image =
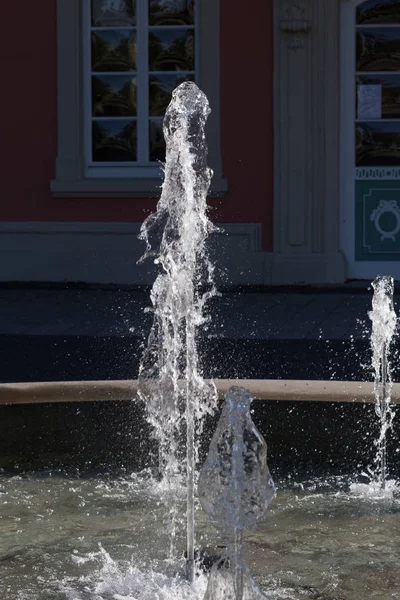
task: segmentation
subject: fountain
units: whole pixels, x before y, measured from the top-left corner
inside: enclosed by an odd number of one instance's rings
[[[207,153],[204,129],[209,111],[208,99],[193,82],[184,82],[174,92],[164,120],[164,134],[166,142],[165,178],[157,211],[146,219],[141,229],[141,237],[148,245],[143,259],[153,255],[162,270],[154,283],[151,294],[154,317],[147,348],[140,366],[140,396],[143,401],[159,447],[159,468],[170,491],[166,496],[172,524],[171,530],[172,552],[177,518],[176,507],[171,489],[181,471],[182,427],[185,421],[186,427],[187,527],[187,574],[189,581],[193,581],[195,572],[194,555],[194,483],[197,458],[195,430],[200,437],[204,415],[214,412],[217,398],[215,386],[204,381],[200,374],[196,340],[198,328],[205,323],[204,311],[206,303],[215,293],[212,264],[208,260],[205,243],[213,227],[206,214],[207,210],[206,198],[212,174],[206,163]]]
[[[228,541],[227,556],[220,560],[212,568],[204,600],[253,600],[266,598],[253,581],[243,559],[243,534],[244,530],[255,525],[265,514],[267,507],[276,491],[267,464],[267,448],[264,440],[252,421],[250,414],[250,405],[253,398],[244,388],[234,387],[229,390],[218,425],[211,442],[208,456],[201,470],[199,482],[199,496],[201,505],[209,517],[223,527]]]
[[[386,447],[387,433],[392,427],[394,412],[391,406],[391,393],[392,383],[389,356],[390,348],[396,328],[397,320],[393,305],[394,282],[392,277],[384,276],[379,276],[372,283],[374,291],[372,302],[372,311],[368,312],[372,323],[371,343],[372,353],[372,364],[375,375],[374,383],[375,405],[375,410],[380,422],[380,429],[379,436],[376,442],[377,452],[375,461],[376,467],[375,477],[381,489],[385,489],[386,483]]]
[[[204,130],[209,109],[207,99],[194,83],[185,82],[175,90],[164,119],[164,134],[166,141],[165,179],[157,211],[146,219],[141,230],[141,238],[148,244],[144,258],[155,255],[155,261],[162,269],[153,286],[151,296],[154,317],[147,347],[140,368],[140,397],[143,401],[159,447],[159,467],[169,490],[166,499],[171,520],[171,541],[175,538],[177,514],[170,487],[181,470],[179,461],[182,421],[186,422],[187,536],[187,580],[193,583],[195,578],[195,469],[197,461],[195,430],[201,435],[203,415],[212,413],[216,405],[216,390],[214,385],[206,384],[199,373],[196,340],[197,328],[204,323],[204,306],[215,292],[212,275],[213,269],[207,256],[205,243],[212,226],[206,215],[206,201],[211,175],[206,163],[207,153]],[[228,552],[234,573],[230,592],[228,571],[217,564],[212,572],[205,600],[248,600],[263,596],[257,589],[244,565],[241,550],[243,529],[253,524],[263,516],[274,490],[266,462],[266,445],[251,420],[249,412],[251,397],[245,390],[231,389],[200,478],[200,496],[203,507],[211,517],[232,528],[233,536]],[[155,252],[152,235],[161,238]],[[224,571],[224,583],[221,588],[220,579]]]
[[[204,424],[204,415],[214,413],[217,397],[215,386],[202,379],[195,337],[206,318],[205,305],[215,293],[212,267],[208,261],[205,244],[212,227],[206,215],[206,196],[211,174],[206,165],[204,127],[209,108],[205,97],[194,84],[184,84],[176,90],[166,116],[164,128],[167,145],[164,189],[156,212],[145,221],[141,234],[148,247],[144,257],[154,256],[161,270],[152,289],[153,324],[139,372],[140,396],[157,439],[159,451],[158,464],[161,486],[149,471],[119,477],[109,473],[83,475],[66,471],[7,474],[0,471],[1,532],[0,539],[0,597],[9,600],[263,600],[267,597],[289,600],[343,599],[358,600],[375,597],[381,600],[392,600],[399,597],[399,498],[349,494],[352,477],[315,478],[313,472],[304,477],[290,475],[279,483],[279,498],[268,509],[268,518],[262,519],[275,491],[268,469],[266,446],[250,415],[251,395],[242,388],[230,388],[199,479],[199,498],[202,509],[195,502],[195,472],[198,456],[198,437]],[[396,323],[392,302],[393,280],[380,277],[373,283],[375,292],[371,315],[376,407],[381,426],[377,457],[380,485],[386,486],[386,435],[394,417],[390,405],[391,380],[388,354]],[[194,516],[198,543],[213,548],[221,545],[221,535],[226,536],[226,554],[213,564],[209,577],[195,568]],[[185,502],[187,537],[178,524]],[[171,529],[163,528],[166,504]],[[166,543],[170,542],[170,556],[166,559]],[[362,409],[362,404],[352,404],[351,410]]]

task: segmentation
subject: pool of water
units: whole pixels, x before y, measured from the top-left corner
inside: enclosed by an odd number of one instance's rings
[[[145,473],[126,477],[73,477],[57,473],[31,474],[15,476],[0,475],[0,598],[10,600],[202,600],[207,584],[207,574],[200,574],[193,587],[184,581],[184,528],[177,535],[177,556],[167,559],[170,536],[165,508],[160,499],[165,491]],[[249,567],[269,598],[293,600],[400,600],[400,492],[392,481],[385,493],[342,477],[323,481],[286,481],[278,483],[278,491],[264,522],[246,535],[246,554]],[[197,515],[198,545],[213,552],[224,540],[199,509]],[[181,513],[184,517],[184,490],[177,486],[173,491]]]

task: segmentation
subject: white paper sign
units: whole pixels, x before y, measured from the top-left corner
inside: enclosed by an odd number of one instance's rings
[[[379,84],[369,84],[367,85],[358,85],[357,89],[358,103],[358,119],[366,120],[369,119],[382,119],[382,86]]]

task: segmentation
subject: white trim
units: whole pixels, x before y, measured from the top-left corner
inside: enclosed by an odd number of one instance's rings
[[[390,24],[391,23],[388,23],[384,24],[356,24],[355,27],[357,29],[391,29],[400,28],[400,23],[396,23]]]
[[[85,173],[88,177],[88,165],[92,163],[93,159],[92,152],[92,119],[87,116],[92,114],[92,87],[91,66],[91,1],[84,0],[82,4],[82,46],[83,68],[83,118],[84,140],[84,153]]]
[[[141,223],[101,222],[51,222],[43,221],[33,222],[29,221],[27,222],[0,222],[0,235],[7,233],[29,234],[33,233],[42,235],[63,234],[79,234],[77,233],[94,234],[112,233],[119,234],[139,234]]]
[[[148,63],[148,45],[147,41],[148,35],[148,0],[136,0],[137,38],[137,96],[136,100],[137,106],[137,158],[138,162],[144,162],[144,157],[148,156],[149,146],[148,115],[149,112],[148,107],[149,96],[148,89],[149,84]]]
[[[392,118],[372,119],[362,119],[356,118],[354,122],[363,124],[362,123],[366,124],[373,123],[371,124],[378,123],[382,124],[393,123],[400,123],[400,119],[398,118]]]
[[[195,29],[196,27],[196,22],[195,20],[195,24],[175,25],[156,25],[148,26],[148,29],[151,31],[159,29],[160,30],[171,30],[182,29],[180,30]],[[195,17],[197,12],[195,8]],[[197,3],[196,1],[196,5],[197,7]],[[141,0],[136,0],[139,1]]]
[[[340,234],[341,248],[346,257],[348,269],[347,275],[349,279],[373,279],[378,274],[390,274],[396,279],[400,279],[400,264],[395,261],[355,261],[355,191],[356,179],[374,179],[367,174],[372,170],[392,171],[393,175],[393,167],[356,167],[355,146],[355,130],[356,114],[355,110],[356,56],[355,52],[356,8],[364,0],[341,0],[341,37],[340,41],[341,71],[341,119],[340,130],[341,134],[340,149],[340,159],[341,199]],[[379,180],[389,180],[397,177],[383,175]],[[385,72],[384,75],[394,75],[394,72]],[[366,75],[379,75],[379,73],[371,72]],[[366,176],[360,176],[362,172],[366,172]],[[387,119],[378,122],[387,122]]]
[[[88,165],[86,169],[86,175],[88,178],[101,179],[115,178],[122,179],[131,179],[132,175],[129,168],[126,166],[124,167],[120,162],[113,166],[111,162],[104,165],[98,162],[97,166]],[[135,169],[135,178],[158,178],[162,181],[162,171],[161,166],[157,166],[156,163],[151,163],[156,166],[143,166],[139,165],[131,167]],[[100,168],[101,166],[105,168]]]
[[[28,222],[1,222],[0,227],[0,252],[2,256],[3,267],[0,273],[0,281],[75,282],[106,284],[151,285],[155,278],[156,270],[152,261],[147,261],[142,265],[137,265],[137,261],[142,255],[145,249],[144,244],[138,238],[141,223]],[[264,285],[269,283],[271,254],[261,251],[261,223],[239,223],[237,224],[221,224],[219,232],[211,236],[209,245],[211,254],[217,265],[217,276],[221,274],[220,285]]]
[[[356,5],[360,2],[342,1],[341,6],[340,25],[341,96],[340,127],[340,177],[341,181],[340,190],[340,240],[341,248],[346,257],[348,266],[348,278],[354,278],[354,266],[355,238],[354,231],[355,163],[355,137],[354,133],[355,105],[355,40],[354,34],[356,19]]]
[[[55,197],[104,198],[145,198],[149,197],[154,198],[159,197],[163,180],[161,177],[155,178],[150,177],[126,178],[106,178],[102,179],[97,177],[95,178],[87,178],[80,180],[70,180],[66,181],[58,180],[52,182],[52,192]],[[223,179],[213,177],[209,193],[209,197],[216,197],[224,195],[227,191],[227,182]]]

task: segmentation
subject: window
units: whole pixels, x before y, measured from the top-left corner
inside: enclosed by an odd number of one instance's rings
[[[196,80],[196,0],[92,0],[91,5],[87,3],[85,27],[90,35],[85,36],[85,100],[86,135],[85,154],[88,176],[116,175],[127,176],[127,167],[133,167],[133,176],[137,176],[139,167],[142,176],[157,176],[158,162],[166,157],[162,129],[163,117],[171,97],[172,90],[184,80]]]
[[[58,150],[56,179],[52,183],[53,194],[60,196],[154,196],[159,190],[162,175],[160,165],[166,155],[161,123],[173,89],[183,81],[195,80],[208,96],[212,109],[208,127],[209,162],[215,173],[213,183],[214,195],[226,191],[226,182],[222,181],[219,142],[219,0],[58,0]]]

